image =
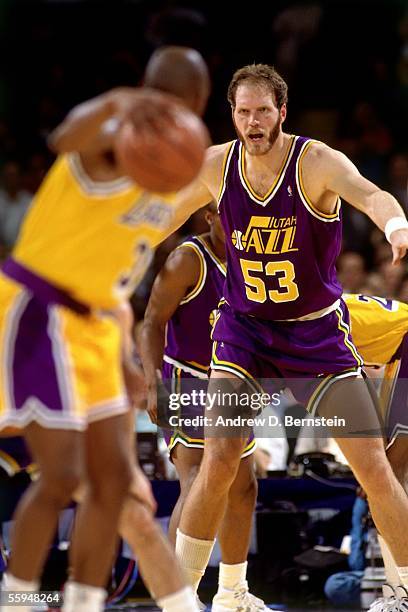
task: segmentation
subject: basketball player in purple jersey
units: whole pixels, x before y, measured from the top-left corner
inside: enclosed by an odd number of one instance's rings
[[[141,334],[141,354],[149,392],[148,410],[153,421],[157,420],[157,394],[156,371],[161,368],[164,385],[173,393],[191,393],[193,388],[206,390],[207,374],[211,360],[211,343],[210,333],[219,300],[222,296],[226,272],[225,262],[225,239],[215,204],[211,202],[205,214],[210,227],[210,232],[186,240],[173,251],[154,282]],[[219,594],[232,586],[241,605],[246,601],[263,609],[263,602],[249,593],[246,578],[247,559],[253,512],[257,494],[257,482],[254,475],[252,454],[255,449],[255,442],[251,434],[243,451],[236,478],[229,492],[226,512],[218,533],[222,555],[219,579]],[[174,430],[164,429],[164,435],[180,480],[181,492],[170,521],[169,535],[171,542],[176,543],[176,533],[186,496],[196,475],[203,456],[204,440],[204,430],[202,426],[185,427],[182,422],[179,429]],[[185,417],[201,417],[204,413],[205,405],[190,405],[181,413]],[[203,571],[196,574],[193,586],[197,590]],[[218,594],[212,603],[215,610]]]
[[[212,199],[217,201],[226,238],[227,272],[223,304],[213,334],[214,344],[209,393],[222,392],[223,386],[261,378],[315,379],[320,383],[309,397],[305,394],[298,399],[308,402],[309,410],[324,416],[355,407],[348,417],[347,430],[362,431],[361,421],[356,430],[355,417],[365,423],[365,430],[379,430],[379,425],[371,397],[361,377],[362,361],[351,340],[347,308],[341,300],[341,288],[336,278],[335,263],[341,244],[340,197],[369,216],[386,235],[392,247],[394,264],[405,255],[408,245],[408,222],[396,199],[364,178],[346,156],[322,143],[284,133],[281,127],[286,117],[287,85],[271,66],[253,65],[237,70],[230,84],[228,95],[238,140],[210,148],[200,177],[179,194],[180,202],[192,212]],[[177,541],[178,555],[191,579],[208,559],[225,510],[229,491],[238,469],[244,441],[243,437],[209,437],[206,441],[200,471],[188,494],[181,519]],[[386,457],[383,440],[375,437],[343,438],[337,442],[367,494],[372,514],[398,565],[402,585],[408,587],[408,536],[405,528],[408,518],[408,500]],[[235,610],[232,595],[220,610]],[[393,498],[393,514],[389,514],[389,501]]]

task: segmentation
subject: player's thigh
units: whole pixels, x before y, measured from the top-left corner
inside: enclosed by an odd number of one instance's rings
[[[42,476],[45,480],[60,481],[65,480],[65,485],[74,488],[78,485],[79,481],[83,474],[83,443],[84,433],[73,430],[62,430],[45,428],[36,423],[30,423],[25,430],[25,437],[30,451],[34,460],[37,465]]]
[[[205,437],[204,457],[213,456],[215,460],[219,456],[226,458],[230,457],[238,460],[246,447],[248,439],[252,432],[252,428],[247,425],[248,419],[253,418],[255,415],[252,410],[251,400],[254,389],[251,381],[245,378],[241,378],[230,372],[221,370],[212,370],[207,391],[207,398],[205,415],[206,419],[204,430]]]
[[[132,469],[134,461],[132,454],[132,446],[129,434],[129,421],[127,413],[91,422],[84,435],[85,439],[85,453],[86,475],[93,482],[109,481],[114,484],[116,480],[119,487],[125,486],[129,487],[132,479]]]
[[[180,443],[178,443],[172,451],[172,460],[175,466],[180,482],[180,486],[182,490],[187,489],[194,481],[198,473],[203,456],[203,449],[191,448],[187,447]]]
[[[384,434],[384,429],[375,392],[363,377],[347,377],[334,380],[321,397],[317,406],[317,413],[319,417],[325,417],[328,424],[328,430],[333,437],[366,437],[379,438],[383,444]]]

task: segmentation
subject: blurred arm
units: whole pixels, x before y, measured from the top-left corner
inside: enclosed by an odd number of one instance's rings
[[[175,231],[186,222],[189,217],[200,208],[208,204],[212,201],[217,202],[222,178],[222,171],[224,158],[229,145],[229,143],[212,146],[207,149],[205,161],[198,177],[189,185],[176,194],[175,208],[176,212],[174,221],[169,230],[169,235]]]
[[[129,88],[123,87],[113,89],[88,101],[82,103],[72,109],[64,120],[49,136],[48,143],[51,149],[57,153],[65,153],[73,151],[95,154],[105,152],[111,148],[116,134],[122,122],[130,120],[136,129],[152,129],[159,130],[175,120],[174,109],[179,107],[174,98],[166,94],[146,88]],[[115,118],[114,122],[108,120]]]

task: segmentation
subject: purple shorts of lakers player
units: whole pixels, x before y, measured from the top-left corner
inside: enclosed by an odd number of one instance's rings
[[[164,362],[162,370],[163,381],[174,402],[173,406],[169,400],[168,421],[175,426],[170,429],[163,428],[163,434],[171,456],[172,452],[178,443],[185,447],[190,448],[203,449],[205,444],[204,427],[202,423],[205,412],[205,395],[208,383],[206,379],[200,378],[169,363]],[[241,459],[250,455],[256,450],[256,443],[253,432],[248,437]],[[181,397],[184,393],[186,399],[191,398],[190,403],[177,401]]]
[[[0,350],[1,368],[0,391],[0,432],[10,427],[20,429],[35,421],[44,428],[84,430],[90,422],[125,413],[129,409],[121,369],[121,332],[116,319],[110,315],[91,310],[13,260],[8,260],[3,267],[3,272],[0,276]]]
[[[273,321],[243,315],[233,310],[225,300],[221,300],[218,317],[212,333],[214,342],[211,369],[233,373],[238,377],[266,390],[267,380],[272,387],[277,379],[285,379],[285,386],[289,387],[297,400],[305,405],[310,413],[314,414],[320,399],[331,383],[340,378],[360,376],[363,362],[352,342],[351,336],[348,310],[343,301],[339,300],[332,312],[318,318],[298,321]]]

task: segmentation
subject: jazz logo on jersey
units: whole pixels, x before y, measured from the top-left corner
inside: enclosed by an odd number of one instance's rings
[[[248,253],[252,251],[258,254],[278,254],[298,251],[294,244],[296,233],[296,216],[285,217],[263,216],[252,216],[245,232],[238,230],[233,231],[231,237],[232,243],[237,250],[244,251]]]

